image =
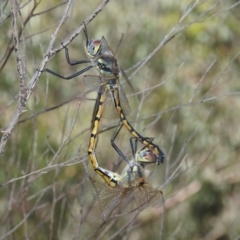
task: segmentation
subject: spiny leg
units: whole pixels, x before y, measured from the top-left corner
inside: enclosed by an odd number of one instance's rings
[[[89,44],[89,40],[87,31],[87,27],[85,22],[83,22],[84,27],[83,31],[86,39],[86,46],[85,47],[87,48]]]
[[[133,159],[137,151],[137,139],[135,137],[131,137],[130,140],[130,144],[132,152],[132,153]],[[134,140],[134,144],[133,142]]]
[[[137,147],[138,139],[134,137],[131,137],[129,141],[130,141],[130,144],[132,152],[132,156],[134,157],[136,153],[143,150],[147,148],[147,146],[143,146],[140,150],[137,150]],[[154,138],[146,137],[145,140],[152,143],[153,139]]]
[[[62,42],[61,44],[62,46],[65,50],[65,56],[68,63],[68,64],[72,66],[85,63],[91,63],[91,61],[89,60],[83,60],[73,61],[73,63],[70,59],[70,58],[67,46],[64,46]]]
[[[62,79],[66,80],[70,80],[78,76],[87,71],[93,67],[92,65],[91,65],[87,67],[67,77],[61,75],[47,68],[43,70],[43,72],[47,72]]]
[[[126,157],[122,152],[117,146],[114,141],[115,141],[115,140],[123,125],[121,121],[120,121],[118,125],[116,130],[111,139],[111,144],[112,146],[117,152],[123,160],[125,160],[129,165],[129,159],[126,158]]]
[[[47,68],[42,71],[44,71],[56,76],[63,79],[68,80],[69,80],[78,76],[89,70],[91,68],[95,66],[91,65],[87,67],[67,77],[61,75]],[[80,64],[82,64],[86,63],[91,64],[91,61],[89,60],[85,60],[71,61],[70,58],[68,50],[68,48],[61,43],[61,44],[65,50],[65,56],[68,64],[72,66]]]

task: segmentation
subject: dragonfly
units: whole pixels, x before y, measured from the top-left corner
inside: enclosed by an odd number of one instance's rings
[[[119,129],[115,130],[118,134],[123,125],[130,133],[134,137],[150,150],[157,156],[156,160],[156,164],[162,164],[164,161],[164,154],[158,145],[154,144],[152,138],[144,137],[136,131],[127,119],[126,116],[131,112],[128,101],[119,80],[121,74],[132,88],[132,85],[127,76],[119,64],[113,52],[107,43],[106,39],[103,36],[101,39],[89,40],[85,23],[84,24],[84,32],[86,39],[85,51],[89,59],[87,60],[71,61],[67,47],[62,44],[65,50],[66,59],[69,65],[73,66],[79,64],[88,63],[89,66],[67,77],[61,75],[49,69],[42,70],[65,80],[69,80],[76,77],[94,67],[100,75],[84,75],[83,78],[86,85],[93,88],[98,87],[98,94],[103,95],[100,102],[96,102],[96,104],[105,105],[98,108],[102,110],[101,118],[114,118],[113,114],[120,119]],[[112,146],[116,150],[114,142],[111,141]],[[109,111],[111,107],[106,106],[113,105],[113,110]],[[94,125],[92,129],[96,129],[99,127]],[[95,109],[99,107],[95,105]],[[91,137],[92,139],[93,132],[92,131]],[[100,119],[98,123],[95,121],[98,126]],[[89,142],[93,141],[91,138]],[[116,137],[114,133],[114,139]]]
[[[115,187],[118,183],[120,176],[117,174],[107,170],[100,167],[97,160],[95,151],[100,127],[100,122],[102,118],[104,106],[105,99],[107,96],[107,94],[103,92],[108,90],[102,85],[100,87],[96,101],[92,122],[92,128],[90,137],[89,141],[88,152],[89,159],[96,173],[100,175],[110,187]],[[148,149],[149,151],[148,157],[141,158],[141,162],[138,157],[138,162],[139,162],[143,165],[145,165],[149,163],[156,163],[157,161],[157,156],[152,152]],[[112,138],[111,141],[112,145],[117,152],[121,157],[121,158],[127,162],[127,164],[130,164],[129,160],[128,160],[122,152],[117,146],[114,142],[118,134],[118,132],[116,132]],[[132,154],[135,155],[135,149],[137,148],[136,143],[134,147],[133,140],[132,141],[133,138],[137,144],[138,139],[133,137],[130,142],[132,151]],[[150,142],[154,139],[146,138]],[[147,147],[145,146],[144,145],[143,149]],[[117,130],[120,131],[120,128]]]
[[[145,169],[145,165],[149,163],[154,163],[155,154],[145,147],[136,153],[134,159],[127,164],[121,175],[104,169],[102,172],[109,181],[113,183],[108,185],[92,180],[88,181],[85,187],[86,190],[81,194],[81,198],[84,212],[87,218],[94,221],[104,220],[105,221],[121,212],[126,212],[129,201],[134,197],[135,208],[131,209],[130,213],[137,210],[142,210],[148,207],[158,207],[161,205],[163,197],[163,192],[158,189],[154,189],[147,181],[147,172]]]

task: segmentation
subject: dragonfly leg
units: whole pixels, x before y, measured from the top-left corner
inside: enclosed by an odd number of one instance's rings
[[[65,50],[65,56],[68,63],[68,64],[72,66],[85,63],[91,63],[91,61],[89,60],[85,60],[73,61],[73,63],[70,59],[68,50],[67,46],[64,46],[62,42],[61,44],[62,46]]]
[[[130,140],[130,144],[132,152],[132,157],[134,158],[135,155],[137,151],[137,139],[135,137],[131,137]],[[134,140],[134,144],[133,142]]]
[[[61,75],[47,68],[42,71],[44,71],[56,76],[63,79],[68,80],[72,79],[73,78],[78,76],[87,71],[91,68],[95,66],[91,65],[67,77]],[[72,66],[85,63],[91,63],[91,61],[90,60],[86,60],[72,61],[70,59],[68,48],[61,43],[62,46],[65,50],[65,56],[68,63],[68,64]]]
[[[147,148],[148,147],[144,145],[138,152],[137,149],[137,144],[139,140],[135,137],[131,137],[130,140],[130,144],[132,152],[132,156],[134,157],[136,153]],[[154,138],[146,137],[142,139],[144,139],[144,140],[152,143],[152,142]]]
[[[112,146],[115,150],[120,156],[123,160],[125,160],[129,165],[129,161],[119,148],[117,146],[114,141],[115,141],[115,140],[121,129],[123,125],[121,121],[120,121],[117,127],[117,129],[113,135],[111,139],[111,144]]]
[[[85,29],[83,29],[86,40],[86,48],[87,48],[89,44],[89,40],[87,31],[87,27],[85,22],[83,22],[84,28]]]
[[[90,65],[90,66],[87,67],[67,77],[61,75],[47,68],[43,70],[43,72],[47,72],[53,75],[66,80],[69,80],[78,76],[87,71],[91,68],[94,67]]]

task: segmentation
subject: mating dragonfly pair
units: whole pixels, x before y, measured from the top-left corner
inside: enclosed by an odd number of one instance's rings
[[[126,116],[130,113],[130,109],[127,98],[120,84],[119,78],[121,74],[127,82],[131,88],[133,88],[131,83],[115,57],[114,53],[108,45],[104,37],[100,40],[89,40],[87,32],[86,26],[84,23],[84,32],[86,39],[85,51],[89,59],[87,60],[71,61],[69,55],[68,48],[64,46],[67,63],[72,66],[85,63],[90,65],[70,76],[65,77],[49,69],[44,69],[44,71],[66,80],[69,80],[82,74],[92,68],[94,68],[98,71],[99,75],[84,75],[83,78],[86,85],[92,87],[98,87],[98,95],[95,106],[93,116],[88,151],[89,159],[94,169],[105,181],[109,186],[108,190],[114,189],[116,197],[112,199],[111,206],[106,208],[103,214],[104,219],[108,218],[116,207],[121,204],[122,200],[128,195],[137,189],[135,197],[137,207],[149,206],[153,206],[160,201],[162,194],[160,190],[153,189],[146,181],[145,165],[151,163],[162,164],[164,161],[164,154],[158,146],[152,142],[153,138],[144,137],[135,130],[127,119]],[[121,157],[121,158],[127,162],[127,166],[121,175],[103,168],[99,166],[95,153],[96,145],[100,127],[100,120],[103,118],[115,118],[116,116],[121,120],[111,140],[111,144]],[[114,142],[123,125],[133,136],[130,141],[134,160],[130,161],[117,146]],[[137,141],[141,142],[145,146],[137,152]],[[135,139],[135,145],[133,142]]]

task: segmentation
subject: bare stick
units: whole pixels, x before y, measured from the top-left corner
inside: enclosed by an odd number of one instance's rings
[[[0,154],[4,153],[5,146],[12,132],[20,117],[25,111],[25,107],[28,100],[34,88],[37,83],[41,74],[38,70],[32,78],[27,87],[26,83],[26,79],[23,80],[21,67],[20,54],[16,51],[16,60],[18,64],[19,77],[20,81],[20,90],[19,101],[16,108],[15,112],[9,125],[3,132],[3,135],[1,139],[0,146]],[[67,15],[71,2],[71,0],[69,0],[63,15],[56,30],[52,36],[52,39],[50,43],[47,51],[44,58],[41,63],[39,70],[42,71],[49,60],[54,55],[64,47],[57,48],[59,49],[52,50],[53,45],[56,39],[58,33],[61,27],[66,19]],[[16,20],[16,13],[18,10],[16,5],[16,1],[12,0],[11,3],[13,16],[14,38],[14,46],[17,51],[19,47],[19,37],[17,29]],[[102,10],[109,0],[104,0],[100,5],[85,21],[86,24],[93,20]],[[78,28],[75,32],[70,38],[69,43],[83,30],[83,25]]]

